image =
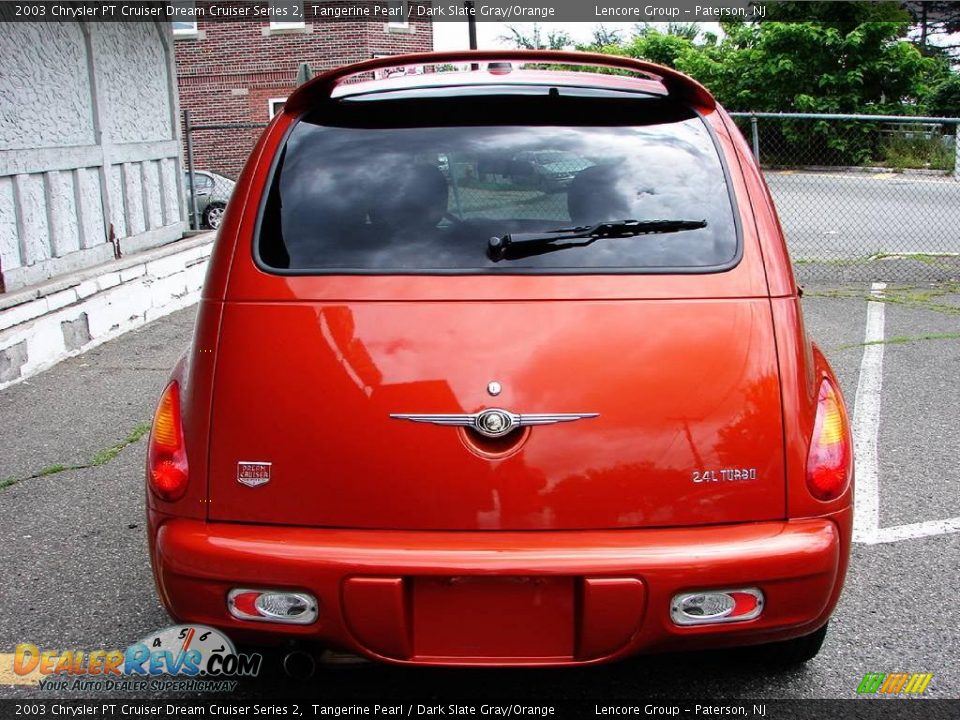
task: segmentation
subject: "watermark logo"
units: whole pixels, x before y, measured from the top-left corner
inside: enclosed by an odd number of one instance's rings
[[[218,690],[233,690],[237,678],[254,677],[260,673],[262,655],[238,653],[231,640],[220,631],[204,625],[177,625],[162,629],[123,649],[86,651],[79,649],[58,650],[41,648],[31,642],[16,645],[13,663],[14,673],[20,676],[39,675],[40,687],[47,690],[134,690],[145,689]]]
[[[934,676],[932,673],[917,673],[898,672],[894,673],[866,673],[857,689],[857,694],[881,694],[892,695],[903,694],[912,695],[923,694]]]

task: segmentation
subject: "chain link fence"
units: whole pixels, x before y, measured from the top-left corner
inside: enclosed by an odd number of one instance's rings
[[[778,209],[800,282],[886,281],[891,282],[941,281],[960,278],[960,166],[957,141],[960,119],[886,116],[731,113],[759,160]],[[441,154],[421,160],[437,167],[446,177],[450,190],[449,209],[461,217],[483,218],[486,210],[514,206],[514,216],[532,219],[560,219],[566,212],[565,186],[571,177],[588,166],[581,158],[530,153],[531,157],[511,158],[502,163],[462,163]],[[192,124],[185,112],[184,131],[187,168],[184,180],[192,227],[217,229],[239,173],[265,124],[240,123]]]
[[[263,123],[192,123],[189,110],[184,110],[182,124],[186,161],[183,181],[191,229],[219,229],[226,206],[233,192],[236,180],[257,140],[267,125]]]
[[[960,119],[887,116],[750,113],[731,113],[758,157],[778,210],[800,281],[875,281],[906,282],[960,278],[960,167],[957,140]]]

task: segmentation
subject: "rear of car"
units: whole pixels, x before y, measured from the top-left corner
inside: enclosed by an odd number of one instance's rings
[[[512,72],[479,70],[353,82],[385,64],[383,58],[325,74],[296,92],[262,137],[237,185],[213,254],[193,345],[164,394],[151,439],[148,484],[151,549],[159,593],[173,616],[260,641],[292,638],[402,664],[579,664],[653,651],[786,641],[804,657],[815,651],[841,589],[849,550],[852,461],[843,401],[829,367],[803,331],[798,295],[771,200],[753,160],[729,118],[702,87],[677,72],[629,59],[543,51],[535,53],[449,53],[388,60],[390,65],[514,61]],[[523,66],[533,63],[598,64],[630,75]]]

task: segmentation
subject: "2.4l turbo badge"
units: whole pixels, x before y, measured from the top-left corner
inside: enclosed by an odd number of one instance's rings
[[[237,481],[240,483],[249,487],[256,487],[270,482],[272,463],[266,462],[240,461],[237,468]]]
[[[757,472],[756,468],[724,468],[716,470],[714,469],[698,470],[694,470],[692,476],[692,483],[718,482],[731,481],[748,481],[757,479]]]

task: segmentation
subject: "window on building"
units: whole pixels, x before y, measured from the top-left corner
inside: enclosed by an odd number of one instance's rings
[[[276,17],[278,20],[271,20],[270,25],[270,30],[296,29],[305,27],[304,18],[303,5],[303,1],[279,0],[272,0],[271,5],[274,14],[270,17]]]
[[[282,108],[286,101],[286,97],[282,98],[272,98],[268,100],[268,108],[269,118],[272,119]]]
[[[174,21],[171,23],[174,36],[191,35],[196,35],[198,30],[197,23],[196,21]]]
[[[408,16],[408,4],[406,0],[388,0],[389,17],[388,28],[404,29],[409,27]]]
[[[171,23],[173,35],[177,37],[189,36],[190,37],[195,37],[199,34],[197,21],[188,19],[195,13],[195,2],[192,0],[177,0],[172,3],[173,13],[173,19]]]

